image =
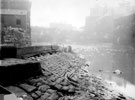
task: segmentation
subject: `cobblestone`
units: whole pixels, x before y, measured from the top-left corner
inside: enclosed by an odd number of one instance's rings
[[[31,85],[25,84],[20,84],[20,88],[21,87],[29,92],[34,91],[32,90],[36,89],[36,87]]]
[[[86,72],[88,71],[83,71],[81,67],[86,65],[84,60],[79,58],[77,55],[69,53],[58,53],[56,54],[45,56],[45,58],[41,57],[41,60],[40,60],[42,69],[44,69],[42,71],[44,75],[39,77],[26,80],[26,82],[21,84],[25,84],[26,85],[21,88],[28,90],[26,91],[24,91],[27,95],[29,98],[33,98],[33,100],[109,100],[133,100],[133,99],[113,90],[110,89],[110,85],[109,85],[103,80],[93,75],[87,75]],[[29,86],[30,83],[33,87]],[[26,100],[32,100],[30,99],[23,99]],[[40,59],[40,55],[38,58],[39,59]],[[28,93],[31,92],[32,90],[32,93]],[[48,67],[51,66],[51,68]],[[70,71],[67,70],[71,69],[70,70]],[[20,83],[19,87],[21,85]]]

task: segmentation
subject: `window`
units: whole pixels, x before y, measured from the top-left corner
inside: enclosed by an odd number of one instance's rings
[[[16,20],[16,25],[21,25],[21,20],[19,19]]]
[[[1,19],[1,23],[4,24],[4,17],[2,15]]]

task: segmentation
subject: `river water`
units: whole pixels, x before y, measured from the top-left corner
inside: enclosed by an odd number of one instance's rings
[[[131,97],[135,98],[135,52],[134,48],[129,46],[125,46],[108,44],[103,44],[97,45],[93,44],[95,45],[85,46],[78,46],[76,45],[72,46],[74,51],[80,54],[80,57],[87,59],[89,64],[90,64],[89,71],[90,73],[95,74],[99,76],[104,78],[107,81],[113,83],[114,88],[118,90]],[[116,70],[119,70],[123,73],[121,74],[116,74],[112,73]]]

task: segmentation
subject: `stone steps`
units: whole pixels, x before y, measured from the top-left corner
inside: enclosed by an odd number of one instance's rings
[[[41,69],[40,63],[38,62],[29,62],[24,60],[18,59],[7,59],[5,60],[1,60],[0,71],[0,83],[2,86],[6,86],[14,84],[27,79],[28,78],[33,77],[39,75],[41,75],[42,74]]]

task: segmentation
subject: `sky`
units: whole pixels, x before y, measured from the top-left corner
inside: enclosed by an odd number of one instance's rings
[[[85,21],[86,17],[90,15],[90,8],[94,7],[97,4],[101,4],[99,5],[104,6],[106,5],[112,8],[116,8],[120,2],[127,1],[125,0],[30,0],[32,1],[31,16],[31,24],[35,26],[40,26],[49,27],[49,24],[52,23],[61,23],[70,24],[78,28],[83,27],[85,25]],[[127,0],[128,2],[130,1],[131,4],[135,4],[135,0]]]

